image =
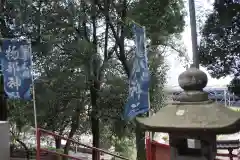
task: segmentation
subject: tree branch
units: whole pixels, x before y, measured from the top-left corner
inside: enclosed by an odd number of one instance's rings
[[[187,55],[180,50],[175,47],[174,45],[170,44],[162,44],[165,46],[169,47],[177,52],[178,52],[180,57],[184,57],[185,58],[187,62],[189,62],[189,58],[188,55]]]
[[[106,22],[109,26],[110,27],[114,37],[116,41],[119,46],[121,45],[121,42],[119,36],[118,36],[116,31],[112,22],[112,20],[109,14],[109,12],[105,12],[105,10],[101,5],[98,0],[93,1],[95,2],[95,3],[98,7],[100,11],[104,14],[106,18]]]

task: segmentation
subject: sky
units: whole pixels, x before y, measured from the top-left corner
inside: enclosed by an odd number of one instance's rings
[[[186,70],[180,62],[177,57],[177,54],[172,54],[167,57],[166,61],[170,68],[167,74],[167,87],[178,87],[178,77],[182,72]],[[191,36],[191,31],[190,24],[189,15],[185,18],[186,24],[183,34],[182,32],[182,35],[184,43],[184,44],[187,50],[187,53],[190,59],[192,59],[192,55]],[[217,79],[212,78],[206,69],[200,66],[200,69],[206,73],[208,77],[208,83],[207,87],[221,87],[225,86],[230,83],[231,77],[229,77],[229,76],[225,78]],[[196,2],[196,14],[197,14],[203,10],[208,9],[208,10],[212,10],[212,1],[210,0],[200,0]],[[188,4],[186,1],[186,6],[188,9]]]

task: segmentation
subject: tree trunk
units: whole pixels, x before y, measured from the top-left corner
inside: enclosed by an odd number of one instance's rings
[[[98,115],[98,108],[99,110],[97,103],[98,96],[98,92],[100,89],[100,82],[98,78],[100,73],[99,72],[99,68],[93,68],[93,72],[95,79],[93,79],[90,87],[91,101],[92,106],[91,119],[91,127],[93,139],[93,147],[99,148],[100,144],[99,120]],[[98,44],[97,35],[97,28],[96,11],[96,7],[97,6],[93,5],[93,12],[91,17],[93,29],[93,42],[92,42],[94,46],[94,51],[97,55],[97,42]],[[92,160],[100,160],[100,155],[98,151],[94,150],[92,150]]]
[[[55,146],[56,150],[61,148],[61,139],[57,137],[55,137]]]
[[[59,152],[56,150],[61,149],[61,139],[57,137],[55,137],[55,144],[56,152]],[[59,155],[54,155],[56,154],[52,155],[52,158],[50,159],[57,160],[61,160],[62,157]]]
[[[99,88],[100,88],[99,84],[97,84],[94,80],[94,85],[92,85],[90,90],[91,94],[91,101],[92,105],[91,120],[92,125],[91,127],[93,138],[93,146],[97,148],[99,148],[100,142],[99,124],[98,114],[98,108],[97,103],[98,93],[97,93]],[[92,160],[98,160],[100,159],[100,155],[98,151],[94,150],[92,150]]]
[[[70,147],[71,142],[69,141],[67,141],[64,147],[64,154],[68,155],[68,154]],[[71,139],[72,139],[72,138],[75,133],[77,129],[77,127],[75,124],[74,127],[73,126],[70,132],[68,138]],[[63,157],[62,160],[66,160],[69,158]]]
[[[146,156],[145,145],[145,132],[141,129],[139,125],[137,125],[135,129],[136,140],[137,154],[136,160],[146,160]]]
[[[93,142],[93,146],[97,148],[99,148],[100,144],[99,140],[100,140],[99,125],[99,121],[96,117],[95,119],[95,116],[92,116],[91,118],[92,122],[92,126]],[[92,160],[99,160],[100,158],[100,153],[98,151],[94,150],[92,150]]]
[[[0,76],[1,85],[0,92],[1,92],[0,95],[0,121],[7,121],[7,114],[8,110],[7,107],[7,103],[6,96],[4,90],[3,76]]]
[[[11,130],[10,132],[11,134],[17,142],[21,145],[22,145],[22,146],[24,149],[26,153],[26,156],[27,160],[30,160],[30,155],[29,150],[25,143],[23,142],[18,138],[17,139],[17,135],[16,137],[15,135]],[[12,152],[12,147],[10,146],[11,154]],[[14,148],[13,149],[14,151]]]
[[[78,128],[80,121],[79,117],[80,115],[80,110],[81,109],[77,108],[75,113],[76,114],[72,116],[72,119],[71,130],[68,136],[69,139],[72,139]],[[68,154],[70,147],[71,142],[69,141],[67,141],[65,146],[64,147],[64,154],[68,155]],[[63,158],[63,160],[67,160],[69,158]]]
[[[1,85],[0,92],[1,92],[0,95],[0,121],[6,121],[7,119],[7,103],[6,96],[4,91],[4,87],[3,78],[2,72],[1,71],[0,82],[1,80],[0,85]],[[12,37],[12,35],[7,26],[5,21],[3,17],[0,17],[0,33],[1,31],[0,35],[3,37],[8,37],[8,38]],[[0,0],[0,13],[4,13],[5,11],[4,5],[5,7],[6,0]],[[1,70],[2,70],[1,66],[0,69]]]
[[[16,138],[15,140],[20,144],[22,145],[26,153],[26,156],[27,160],[30,160],[30,155],[29,150],[25,143],[20,140],[21,139]]]

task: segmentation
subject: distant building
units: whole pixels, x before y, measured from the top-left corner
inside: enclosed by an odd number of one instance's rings
[[[237,96],[232,93],[229,92],[226,86],[206,86],[204,90],[209,93],[209,99],[211,99],[223,104],[225,104],[227,106],[233,106],[240,107],[240,97]],[[166,92],[168,96],[168,100],[171,101],[176,100],[178,95],[183,91],[180,87],[176,86],[169,86],[165,88],[165,94]]]

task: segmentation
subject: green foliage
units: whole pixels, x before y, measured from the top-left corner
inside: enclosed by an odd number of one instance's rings
[[[205,25],[202,31],[202,37],[200,45],[200,60],[202,65],[207,67],[210,72],[212,76],[217,78],[224,77],[227,75],[232,75],[237,76],[239,72],[239,66],[238,62],[239,56],[239,27],[239,17],[240,5],[231,1],[221,1],[216,0],[214,4],[214,11],[209,15],[207,21],[206,19]]]
[[[149,36],[152,41],[153,46],[154,45],[160,45],[165,43],[169,36],[173,34],[180,33],[183,31],[184,23],[184,18],[185,14],[183,9],[184,5],[183,1],[179,0],[162,0],[158,1],[152,0],[140,0],[135,3],[132,10],[130,10],[131,15],[130,13],[132,19],[144,26],[146,26],[148,36]]]
[[[240,82],[239,77],[234,77],[231,81],[229,85],[228,86],[228,90],[238,96],[240,96]]]
[[[235,3],[232,1],[218,1],[216,0],[214,4],[214,11],[209,15],[207,21],[206,19],[205,25],[202,31],[202,37],[200,45],[200,60],[202,65],[207,67],[213,77],[219,78],[224,77],[231,74],[234,77],[228,86],[229,90],[237,95],[240,95],[239,88],[239,57],[239,44],[240,40],[239,35],[240,30],[239,28],[240,20],[239,22],[240,14],[240,7],[239,3]]]
[[[166,79],[166,72],[168,69],[167,65],[164,62],[164,58],[160,50],[155,47],[150,47],[152,48],[148,50],[149,68],[151,76],[149,94],[150,94],[150,98],[151,108],[154,113],[158,111],[161,107],[165,106],[165,104],[164,102],[166,97],[163,91],[165,85]]]
[[[80,120],[77,126],[77,133],[90,132],[90,114],[93,109],[90,92],[93,83],[99,84],[100,88],[94,88],[97,95],[97,113],[95,118],[99,119],[100,123],[100,130],[102,143],[108,142],[110,147],[113,143],[119,152],[124,152],[124,146],[129,143],[129,139],[135,139],[134,134],[135,124],[132,122],[127,122],[122,119],[122,115],[128,94],[128,79],[127,70],[131,71],[131,63],[134,53],[134,46],[128,45],[125,42],[132,39],[132,34],[129,30],[131,26],[121,22],[126,22],[130,17],[142,25],[146,26],[148,39],[152,41],[148,50],[149,66],[151,74],[151,80],[150,93],[151,107],[155,113],[164,105],[164,98],[163,89],[166,78],[165,76],[167,68],[164,62],[164,57],[159,48],[164,48],[165,45],[175,49],[173,37],[182,32],[184,24],[184,19],[183,0],[178,0],[172,1],[168,0],[154,1],[155,0],[139,1],[114,1],[110,3],[105,3],[108,1],[97,1],[93,3],[82,1],[78,3],[73,2],[69,3],[64,0],[55,0],[43,1],[39,0],[27,1],[22,0],[22,5],[17,5],[12,3],[7,4],[4,11],[6,19],[5,23],[0,23],[1,35],[5,37],[17,37],[20,35],[24,36],[32,40],[33,51],[34,55],[34,70],[38,75],[35,81],[35,86],[37,110],[37,116],[40,127],[63,134],[67,130],[78,120]],[[17,102],[12,102],[10,113],[11,117],[11,121],[16,123],[19,129],[25,124],[34,126],[33,111],[33,107],[31,102]],[[94,24],[96,24],[97,35],[96,40],[94,37]],[[15,27],[10,27],[11,23]]]
[[[131,34],[128,33],[129,26],[126,27],[124,23],[118,23],[119,19],[124,22],[129,19],[128,15],[129,16],[141,25],[146,27],[147,32],[147,36],[151,41],[151,45],[158,47],[160,45],[167,46],[169,45],[168,41],[171,39],[174,34],[179,34],[183,29],[184,23],[183,16],[184,18],[183,9],[183,1],[180,0],[176,1],[155,1],[151,0],[143,1],[144,0],[129,2],[129,3],[125,0],[123,0],[122,3],[115,5],[116,11],[118,16],[113,19],[117,21],[112,20],[109,24],[112,32],[117,43],[119,48],[118,59],[120,60],[124,70],[127,76],[129,77],[131,72],[131,56],[128,56],[133,52],[126,50],[127,46],[124,42],[124,39],[129,38]],[[137,159],[141,160],[146,158],[144,150],[144,133],[136,127],[135,134],[136,134],[137,150]],[[153,103],[151,106],[153,109],[160,108],[162,103],[162,91],[160,88],[159,90],[154,88],[149,92],[156,93],[160,91],[158,98],[160,98],[160,104]],[[106,18],[110,19],[109,13],[103,12]],[[120,33],[114,28],[121,28]],[[157,84],[151,83],[152,87]],[[153,97],[150,97],[151,100],[154,100]],[[155,102],[158,101],[156,97]],[[164,68],[164,66],[160,66],[163,68]]]
[[[115,144],[114,148],[115,146],[115,150],[116,152],[121,154],[121,155],[130,159],[134,158],[131,156],[133,156],[132,152],[133,154],[134,145],[134,141],[132,139],[124,138],[120,139],[116,138],[113,139],[114,142],[113,143]]]
[[[63,149],[57,149],[54,147],[47,147],[47,150],[53,151],[59,153],[63,154],[63,152],[64,154]]]
[[[231,107],[229,108],[237,112],[240,112],[240,109],[237,107]]]
[[[22,132],[24,130],[22,130],[25,126],[30,125],[29,118],[29,116],[27,110],[32,109],[30,103],[18,100],[9,100],[8,104],[9,108],[9,122],[16,125],[16,130],[18,130],[18,132]]]

